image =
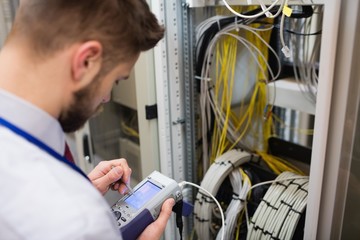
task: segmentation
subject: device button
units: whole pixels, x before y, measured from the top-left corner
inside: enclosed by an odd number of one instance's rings
[[[114,214],[116,218],[116,220],[119,220],[122,214],[118,211],[114,211]]]
[[[180,191],[177,191],[176,193],[176,197],[177,199],[175,200],[180,200],[181,196],[182,195]]]
[[[128,221],[127,220],[126,218],[122,217],[121,216],[121,220],[124,222]]]

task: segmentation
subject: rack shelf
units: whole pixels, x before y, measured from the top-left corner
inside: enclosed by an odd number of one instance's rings
[[[273,82],[268,85],[269,95],[269,103],[279,107],[288,108],[299,111],[314,115],[315,111],[316,105],[309,100],[304,94],[301,90],[301,84],[292,79],[283,79]]]

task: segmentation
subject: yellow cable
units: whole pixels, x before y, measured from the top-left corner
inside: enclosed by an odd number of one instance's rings
[[[303,171],[302,171],[298,168],[289,162],[282,159],[263,152],[258,152],[257,154],[259,155],[274,173],[279,174],[285,171],[288,171],[296,173],[300,175],[305,175]]]
[[[126,135],[134,137],[139,138],[139,133],[134,129],[128,126],[123,122],[121,122],[121,128],[124,134],[126,134]]]

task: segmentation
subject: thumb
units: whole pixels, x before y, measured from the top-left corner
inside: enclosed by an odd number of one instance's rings
[[[158,218],[154,223],[163,231],[164,230],[169,219],[172,213],[172,209],[175,204],[175,200],[173,198],[169,198],[171,199],[168,199],[163,203],[160,214]]]
[[[168,199],[163,203],[161,211],[159,216],[156,221],[155,221],[148,226],[142,233],[139,237],[138,240],[146,240],[151,239],[155,240],[156,239],[160,239],[165,229],[167,223],[171,215],[173,206],[175,205],[175,202],[173,198],[169,198],[171,199]]]

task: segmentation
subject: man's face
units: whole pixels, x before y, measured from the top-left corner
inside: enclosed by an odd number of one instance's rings
[[[135,63],[138,58],[138,55],[128,59],[127,63],[121,63],[105,76],[96,76],[92,82],[88,86],[74,94],[74,99],[70,107],[62,112],[59,117],[59,121],[65,133],[73,132],[79,129],[84,125],[87,120],[102,109],[102,105],[110,100],[111,90],[114,84],[120,80],[126,80],[130,74],[131,70]]]

